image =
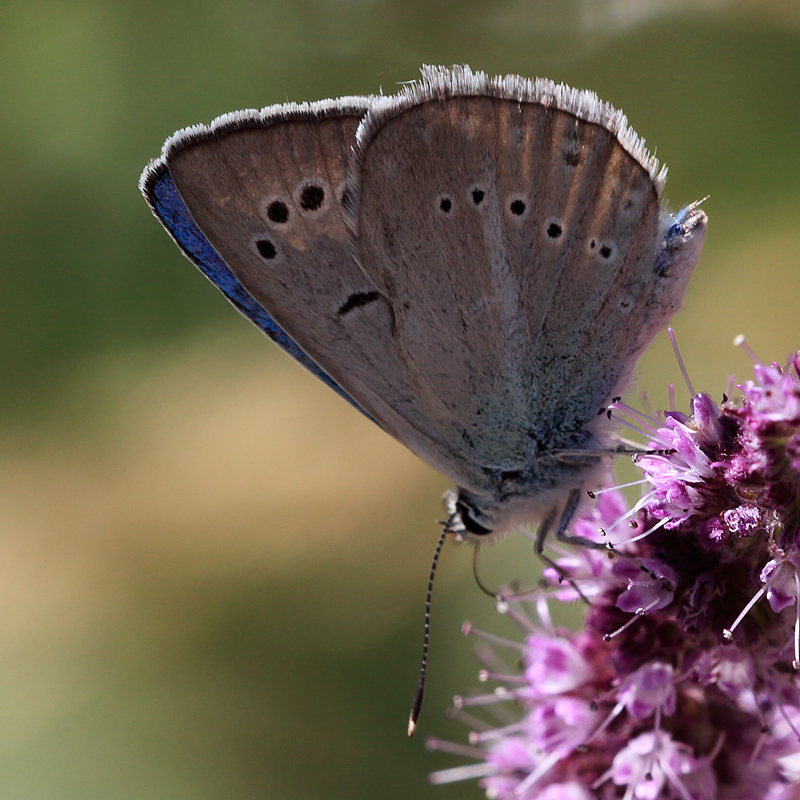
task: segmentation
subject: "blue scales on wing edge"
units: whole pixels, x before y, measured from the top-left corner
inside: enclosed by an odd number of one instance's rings
[[[151,206],[183,252],[222,292],[238,311],[251,321],[288,354],[370,419],[369,415],[283,331],[267,312],[248,294],[196,225],[175,186],[167,169],[150,174],[147,189],[148,198]]]

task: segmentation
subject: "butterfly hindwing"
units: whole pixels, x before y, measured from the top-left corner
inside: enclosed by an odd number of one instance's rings
[[[589,93],[562,94],[550,81],[497,83],[466,71],[431,70],[424,74],[422,83],[376,106],[359,131],[359,156],[352,173],[357,200],[353,222],[360,263],[394,308],[400,361],[421,407],[447,440],[489,470],[522,470],[545,450],[586,446],[588,426],[641,349],[640,317],[659,279],[654,269],[660,228],[659,179],[655,161],[637,151],[638,141],[620,118]]]

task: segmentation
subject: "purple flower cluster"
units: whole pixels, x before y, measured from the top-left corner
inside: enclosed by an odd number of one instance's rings
[[[644,414],[619,402],[611,407],[645,437],[651,452],[637,458],[646,491],[630,509],[618,488],[596,492],[596,501],[573,524],[574,535],[609,541],[609,552],[586,549],[560,550],[556,569],[545,570],[547,585],[527,594],[498,597],[498,609],[512,618],[524,633],[524,642],[508,641],[465,625],[465,631],[478,639],[476,654],[484,667],[479,678],[496,686],[491,692],[457,699],[453,714],[471,727],[468,746],[431,739],[429,747],[471,757],[474,763],[433,774],[435,784],[475,777],[492,800],[800,800],[800,471],[800,351],[783,367],[755,362],[754,379],[738,386],[741,397],[716,403],[706,394],[694,394],[689,415],[674,411]],[[586,600],[585,624],[580,633],[554,627],[549,616],[550,602]]]

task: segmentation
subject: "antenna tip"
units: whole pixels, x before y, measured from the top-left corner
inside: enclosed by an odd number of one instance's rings
[[[413,737],[417,727],[417,721],[414,717],[413,713],[409,718],[407,731],[409,737]]]

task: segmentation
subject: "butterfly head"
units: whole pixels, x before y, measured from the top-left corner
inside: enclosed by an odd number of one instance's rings
[[[444,529],[448,533],[454,534],[457,541],[466,542],[479,546],[501,538],[523,524],[536,527],[551,510],[562,503],[567,493],[563,488],[554,496],[548,495],[546,499],[541,496],[532,497],[518,496],[502,499],[478,496],[460,487],[457,491],[446,491],[443,500],[448,516]]]

